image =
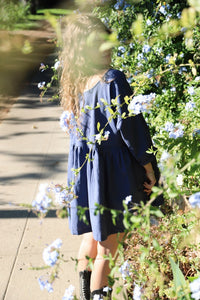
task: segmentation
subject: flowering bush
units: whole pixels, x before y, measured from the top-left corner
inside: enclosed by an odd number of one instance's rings
[[[128,106],[129,114],[122,117],[125,118],[142,112],[150,128],[162,176],[161,188],[154,187],[150,203],[134,208],[134,213],[129,207],[130,195],[124,201],[124,224],[127,230],[125,243],[119,247],[119,259],[117,265],[110,261],[113,266],[110,276],[116,281],[115,274],[116,268],[120,271],[125,282],[130,299],[200,299],[199,285],[200,267],[199,259],[200,251],[198,243],[200,224],[200,202],[199,197],[200,183],[200,174],[199,170],[200,162],[200,109],[199,42],[200,38],[199,15],[200,10],[197,1],[189,0],[190,8],[185,1],[179,2],[169,0],[165,2],[148,0],[137,2],[119,0],[121,1],[93,1],[94,6],[96,2],[102,5],[95,7],[95,12],[107,26],[114,30],[110,40],[103,46],[115,45],[112,58],[113,67],[124,71],[133,90],[133,97],[124,99]],[[45,215],[50,206],[53,202],[49,200],[47,188],[41,189],[32,207]],[[71,190],[58,186],[54,191],[55,202],[66,207],[75,196]],[[63,112],[60,121],[61,128],[65,131],[77,130],[74,116],[68,112]],[[90,143],[100,143],[109,139],[109,133],[106,128],[100,129],[101,124],[97,124],[98,133]],[[164,193],[165,203],[161,211],[150,206],[156,196]],[[49,265],[53,264],[59,259],[57,250],[47,251]],[[108,105],[105,99],[100,99],[111,114],[111,118],[116,118],[116,113]],[[40,281],[40,285],[50,291],[49,281]],[[71,286],[63,299],[71,299],[73,290]],[[38,87],[44,91],[49,85],[42,81]],[[53,68],[56,70],[61,64],[57,61]],[[85,211],[83,208],[79,215],[84,218]],[[113,100],[112,106],[117,108],[117,101]],[[47,192],[47,196],[42,195],[43,191]],[[81,170],[74,170],[76,175]]]

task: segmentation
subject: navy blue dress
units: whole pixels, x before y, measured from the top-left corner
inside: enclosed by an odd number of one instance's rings
[[[80,138],[80,134],[72,131],[70,138],[70,149],[68,163],[68,186],[74,182],[73,190],[77,198],[72,201],[69,210],[69,225],[72,234],[77,235],[89,232],[93,232],[94,239],[98,241],[103,241],[111,234],[119,232],[124,232],[123,219],[123,201],[127,196],[132,195],[133,203],[140,203],[140,201],[147,201],[147,197],[143,185],[145,178],[145,170],[143,165],[152,162],[158,179],[159,176],[154,155],[146,152],[152,145],[148,127],[142,115],[142,114],[124,119],[121,118],[121,114],[127,111],[127,105],[118,106],[120,113],[115,119],[111,119],[104,130],[111,132],[107,141],[102,141],[100,145],[97,143],[93,144],[95,137],[98,133],[97,124],[99,121],[101,129],[106,125],[110,116],[109,111],[100,99],[105,99],[110,106],[112,99],[117,99],[119,104],[124,103],[124,97],[132,95],[132,91],[124,75],[120,70],[109,69],[104,77],[104,81],[100,81],[91,89],[84,93],[84,108],[88,105],[93,108],[100,104],[100,108],[92,109],[86,109],[85,113],[81,114],[80,122],[79,126],[87,140]],[[120,210],[122,213],[117,217],[116,224],[113,225],[112,216],[109,210],[104,211],[102,215],[100,212],[95,213],[96,207],[96,203],[104,206],[109,209],[113,209]],[[87,222],[81,220],[78,214],[78,206],[90,208],[84,212]],[[75,177],[73,170],[81,167],[80,173]],[[89,160],[85,161],[86,156],[89,152]],[[158,200],[156,205],[160,204]]]

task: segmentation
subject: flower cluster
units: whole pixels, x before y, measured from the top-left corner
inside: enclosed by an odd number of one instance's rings
[[[190,101],[186,103],[185,107],[186,111],[193,111],[196,106],[194,102],[192,101]]]
[[[40,89],[44,89],[44,88],[46,84],[46,82],[44,81],[38,83],[38,88]]]
[[[70,202],[74,199],[74,196],[72,192],[68,191],[69,190],[64,188],[60,185],[56,185],[53,189],[54,194],[55,198],[55,200],[54,198],[56,204],[61,205],[66,204]]]
[[[122,277],[124,280],[128,277],[130,276],[130,265],[128,261],[125,261],[119,269],[119,271],[122,275]]]
[[[72,133],[75,127],[76,129],[77,124],[73,112],[65,111],[64,110],[60,117],[60,126],[63,131],[71,133],[71,131]]]
[[[52,201],[50,193],[50,189],[48,185],[49,184],[40,184],[39,189],[39,191],[36,197],[36,198],[32,203],[32,207],[37,211],[43,214],[47,213],[47,212],[51,205]]]
[[[146,112],[149,113],[152,105],[152,101],[155,99],[156,95],[155,93],[151,93],[148,95],[140,95],[142,94],[133,97],[128,106],[128,110],[133,114],[136,115],[142,112]]]
[[[198,192],[190,196],[189,201],[189,202],[193,208],[198,207],[200,208],[200,192]]]
[[[178,123],[174,125],[173,123],[168,121],[168,122],[165,123],[164,131],[167,131],[169,134],[169,138],[173,138],[176,139],[180,137],[183,137],[184,133],[183,128],[184,130],[184,126]]]
[[[130,195],[126,197],[124,201],[124,202],[127,206],[132,200],[132,195]]]
[[[53,292],[53,288],[51,283],[46,279],[44,279],[41,277],[39,277],[38,280],[39,285],[41,290],[42,290],[46,289],[49,293],[52,292]]]
[[[65,291],[65,293],[62,299],[63,300],[73,300],[74,298],[73,294],[75,289],[73,285],[70,285]]]
[[[103,135],[100,133],[95,135],[95,141],[99,144],[101,144],[102,141],[107,141],[109,137],[110,133],[109,131],[105,131],[104,135]]]
[[[191,295],[192,299],[199,300],[200,298],[200,277],[196,279],[190,283],[190,289],[192,293]]]
[[[114,7],[116,10],[120,10],[121,9],[126,10],[126,8],[132,6],[125,1],[123,0],[117,0],[116,5],[115,3]]]
[[[46,265],[50,266],[54,266],[56,263],[59,256],[59,250],[62,244],[62,240],[60,239],[56,239],[55,241],[46,248],[44,249],[43,254],[43,259]]]
[[[141,294],[142,296],[141,288],[138,284],[134,284],[133,299],[134,300],[141,300]]]

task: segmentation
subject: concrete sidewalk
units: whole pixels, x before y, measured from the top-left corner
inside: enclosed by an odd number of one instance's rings
[[[15,205],[22,203],[31,204],[37,194],[39,183],[56,183],[65,184],[67,173],[67,157],[69,141],[64,132],[62,132],[59,126],[59,118],[62,111],[58,104],[52,103],[45,101],[41,103],[39,97],[39,91],[37,87],[37,82],[45,80],[45,73],[38,73],[24,91],[5,119],[0,125],[0,224],[1,228],[0,235],[0,299],[11,300],[25,300],[62,299],[66,288],[71,284],[75,286],[75,294],[79,295],[77,273],[75,269],[75,263],[72,258],[76,258],[77,253],[80,243],[81,237],[72,236],[69,231],[66,219],[60,220],[53,214],[42,222],[26,209],[21,208]],[[38,283],[37,278],[44,274],[48,274],[49,269],[43,270],[31,270],[30,267],[40,267],[44,266],[42,255],[43,249],[57,238],[61,238],[63,242],[61,252],[64,256],[65,261],[60,265],[59,278],[55,280],[53,293],[49,293],[45,290],[41,291]]]

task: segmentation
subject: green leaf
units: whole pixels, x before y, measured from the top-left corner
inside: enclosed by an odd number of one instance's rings
[[[177,265],[171,257],[169,258],[172,270],[173,276],[173,280],[175,289],[177,296],[179,296],[183,290],[187,287],[187,283],[182,272],[181,271],[178,265],[178,263]]]
[[[100,130],[100,122],[97,123],[97,129],[99,133]]]

